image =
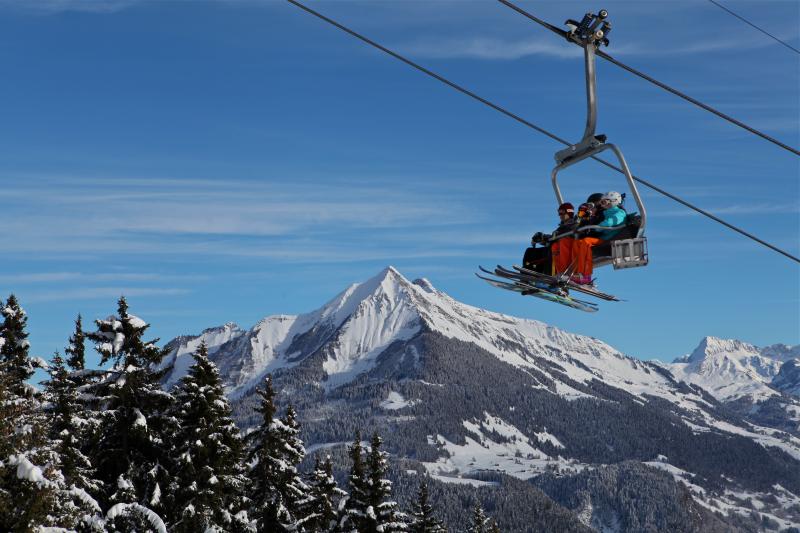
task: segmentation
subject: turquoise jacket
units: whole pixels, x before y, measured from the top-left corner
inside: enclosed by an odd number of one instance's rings
[[[611,227],[620,225],[624,223],[627,217],[627,213],[622,209],[618,207],[611,207],[603,211],[604,220],[598,224],[598,226]],[[606,240],[610,240],[622,230],[618,229],[614,230],[599,231],[598,234],[599,238]]]

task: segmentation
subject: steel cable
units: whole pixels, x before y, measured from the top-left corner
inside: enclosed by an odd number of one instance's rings
[[[714,0],[707,0],[711,3],[747,24],[766,35],[788,48],[796,53],[800,54],[800,50],[794,47],[751,22],[745,18],[741,16],[724,6]]]
[[[623,63],[604,52],[598,49],[596,55],[641,78],[711,113],[796,155],[800,156],[800,150],[786,144],[765,133],[750,126],[698,100]],[[524,10],[507,0],[496,0],[558,35],[577,45],[567,37],[567,32],[548,23]]]
[[[524,125],[537,131],[567,146],[572,145],[567,141],[548,131],[459,85],[387,48],[328,17],[308,7],[296,0],[286,0],[291,4],[378,49],[433,78],[501,113]],[[761,239],[666,191],[634,175],[633,179],[645,186],[701,214],[754,241],[779,253],[796,262],[800,263],[800,258],[793,255]],[[593,159],[618,172],[623,173],[622,169],[596,156],[592,156]]]

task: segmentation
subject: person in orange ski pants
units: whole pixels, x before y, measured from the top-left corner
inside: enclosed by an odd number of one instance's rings
[[[572,252],[576,265],[573,281],[579,284],[592,284],[593,261],[592,248],[613,238],[621,230],[601,230],[598,237],[592,236],[582,237],[574,240]],[[602,209],[603,220],[596,226],[614,227],[623,224],[626,219],[626,213],[620,206],[622,198],[618,192],[610,191],[604,195],[598,206]]]
[[[553,241],[551,245],[552,265],[552,274],[556,276],[565,271],[572,264],[573,254],[574,238],[571,236],[566,236]],[[558,213],[560,221],[558,228],[554,232],[552,238],[558,237],[558,235],[573,231],[576,225],[574,208],[572,204],[567,202],[560,205],[558,209]]]

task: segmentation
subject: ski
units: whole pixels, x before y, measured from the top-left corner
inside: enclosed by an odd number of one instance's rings
[[[516,281],[520,281],[533,286],[538,289],[544,290],[560,296],[568,296],[565,290],[541,280],[521,274],[514,273],[514,276],[506,275],[502,272],[506,269],[498,268],[494,270],[490,270],[484,267],[479,265],[479,269],[484,273],[507,279],[512,279]]]
[[[530,270],[524,268],[517,265],[513,265],[514,271],[509,270],[499,265],[496,270],[496,275],[513,279],[520,279],[524,281],[528,279],[534,279],[538,281],[549,285],[562,287],[602,299],[608,301],[623,301],[613,295],[583,285],[577,284],[567,279],[562,281],[560,278],[543,274]]]
[[[476,273],[477,277],[485,281],[495,287],[526,295],[534,296],[549,301],[561,304],[569,307],[587,312],[595,312],[599,310],[596,303],[579,300],[566,296],[560,296],[549,291],[526,283],[521,281],[514,283],[489,278]]]

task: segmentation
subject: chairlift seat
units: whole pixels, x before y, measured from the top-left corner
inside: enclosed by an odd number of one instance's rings
[[[610,240],[592,248],[593,264],[595,268],[612,264],[615,269],[631,268],[648,265],[646,238],[638,236],[642,218],[636,213],[631,213],[626,216],[626,226]]]

